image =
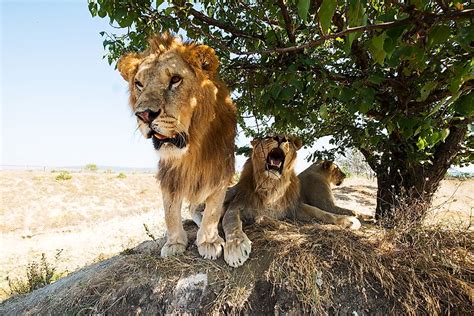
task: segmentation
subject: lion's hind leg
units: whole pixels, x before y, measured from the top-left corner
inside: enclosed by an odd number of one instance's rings
[[[344,228],[348,228],[354,230],[358,230],[361,226],[360,221],[354,216],[339,215],[330,213],[322,210],[316,207],[303,203],[301,203],[297,212],[297,218],[301,220],[307,221],[312,219],[316,219],[321,221],[325,223],[332,224],[340,226]]]
[[[224,248],[224,259],[230,266],[235,267],[241,266],[248,259],[251,252],[251,242],[242,229],[242,222],[240,218],[240,213],[239,208],[233,207],[231,206],[226,211],[223,218],[223,227],[225,234],[226,242]]]
[[[205,208],[205,204],[190,204],[189,207],[189,211],[192,219],[197,226],[200,227],[202,223],[203,213]]]

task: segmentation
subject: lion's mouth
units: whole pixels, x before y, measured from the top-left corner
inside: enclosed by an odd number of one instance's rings
[[[158,133],[154,131],[150,131],[149,135],[152,139],[155,150],[159,150],[163,144],[168,143],[172,144],[178,148],[182,148],[186,147],[188,142],[188,138],[186,134],[180,133],[174,134],[172,137],[168,136]]]
[[[285,160],[285,155],[282,149],[278,147],[273,149],[272,149],[267,156],[266,160],[265,169],[265,170],[270,171],[275,171],[279,173],[281,175],[283,171],[283,168]]]

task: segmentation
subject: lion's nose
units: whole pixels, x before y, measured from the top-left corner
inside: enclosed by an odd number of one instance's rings
[[[145,111],[136,112],[135,114],[139,119],[148,124],[158,117],[161,111],[162,110],[158,110],[157,112],[149,110],[145,110]]]

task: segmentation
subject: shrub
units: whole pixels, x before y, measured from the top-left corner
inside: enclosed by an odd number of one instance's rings
[[[68,180],[72,179],[72,175],[67,171],[61,171],[56,177],[55,179],[58,181],[61,181]]]
[[[117,178],[122,179],[126,178],[127,177],[125,173],[121,172],[117,175]]]
[[[58,273],[56,265],[59,259],[63,249],[57,251],[54,260],[54,264],[48,261],[44,253],[41,254],[40,260],[29,263],[26,269],[26,276],[13,279],[9,277],[6,278],[8,282],[9,289],[6,294],[12,295],[25,294],[54,282],[67,274],[67,271],[59,272]]]
[[[98,170],[98,168],[96,164],[94,164],[90,163],[92,164],[87,164],[84,169],[87,171],[89,171],[93,172]]]

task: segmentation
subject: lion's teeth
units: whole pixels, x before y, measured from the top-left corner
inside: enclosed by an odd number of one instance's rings
[[[270,164],[277,167],[280,167],[282,163],[281,161],[276,161],[278,162],[274,161],[276,160],[270,159]]]

